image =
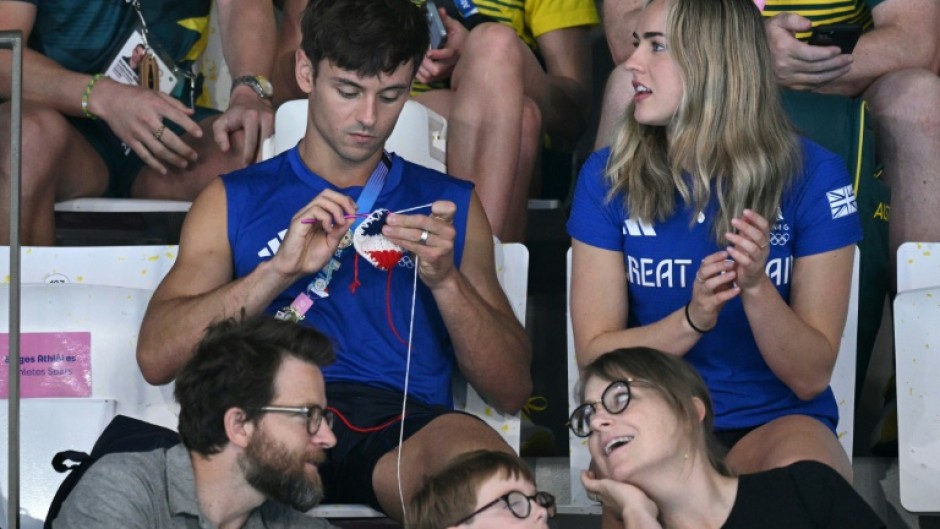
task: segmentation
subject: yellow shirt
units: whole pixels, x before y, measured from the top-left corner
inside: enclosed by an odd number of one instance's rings
[[[597,25],[599,20],[594,0],[473,0],[480,13],[486,15],[499,22],[511,26],[519,37],[533,50],[537,49],[536,38],[551,31],[573,27]],[[446,86],[446,82],[438,82],[430,86],[415,81],[411,94],[417,94],[429,90]]]
[[[839,23],[857,23],[862,25],[864,30],[870,29],[873,24],[871,9],[883,0],[853,0],[849,1],[819,0],[767,0],[763,12],[764,16],[771,17],[783,12],[793,12],[810,19],[814,27]],[[798,38],[805,40],[809,37],[810,32],[796,34]]]
[[[573,27],[596,25],[599,21],[594,0],[473,0],[481,13],[510,26],[514,28],[518,36],[534,49],[536,45],[535,39],[541,35],[555,30]]]

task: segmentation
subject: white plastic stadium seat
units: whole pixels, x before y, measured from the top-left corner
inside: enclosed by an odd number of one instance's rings
[[[55,452],[70,449],[89,451],[100,433],[116,413],[175,428],[177,420],[170,387],[152,387],[145,382],[137,367],[135,353],[138,330],[152,290],[85,284],[23,284],[21,300],[21,333],[89,332],[91,396],[83,398],[23,398],[21,410],[21,488],[24,526],[41,527],[51,501],[64,476],[53,471],[50,463]],[[0,333],[8,331],[9,285],[0,285]],[[0,460],[4,490],[7,477],[6,446]],[[23,349],[22,354],[37,359],[33,366],[47,368],[52,364],[39,363],[38,356]],[[1,400],[0,423],[6,424],[7,400]],[[75,350],[63,347],[46,353],[67,353]],[[6,434],[0,443],[5,446]]]
[[[386,144],[386,149],[399,155],[408,160],[439,171],[445,172],[446,157],[445,152],[447,121],[442,117],[418,102],[410,100],[406,102],[394,129]],[[308,102],[304,99],[285,102],[279,107],[275,119],[275,135],[265,141],[263,157],[267,159],[293,147],[304,135],[307,123]]]
[[[50,465],[54,454],[67,448],[88,452],[115,414],[123,414],[175,429],[177,424],[177,406],[172,396],[172,386],[155,387],[146,383],[137,367],[135,351],[140,324],[153,290],[176,260],[176,246],[134,246],[130,247],[23,247],[21,254],[22,295],[21,300],[21,331],[25,333],[78,331],[90,333],[91,359],[91,396],[86,398],[25,398],[21,404],[21,495],[23,512],[20,518],[23,529],[41,529],[52,498],[66,474],[55,473]],[[9,285],[0,286],[0,332],[7,332]],[[0,492],[6,491],[7,467],[6,434],[0,440]],[[9,279],[9,247],[0,247],[0,276]],[[0,424],[6,425],[7,401],[0,399]],[[4,365],[0,379],[5,379],[6,369]]]
[[[899,456],[900,501],[904,508],[915,513],[934,513],[940,511],[940,384],[940,356],[936,353],[940,343],[940,243],[905,243],[899,248],[897,258],[897,295],[894,301],[894,320]]]
[[[78,198],[56,203],[55,212],[86,212],[115,213],[138,212],[142,213],[161,212],[188,212],[191,202],[185,201],[150,199],[115,198],[93,197],[95,198]]]

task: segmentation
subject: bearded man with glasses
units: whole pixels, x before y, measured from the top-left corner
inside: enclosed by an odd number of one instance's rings
[[[97,461],[75,486],[53,523],[53,528],[149,528],[194,527],[228,529],[330,528],[330,523],[301,514],[318,504],[324,493],[317,467],[337,440],[331,430],[332,413],[326,410],[325,386],[320,368],[333,362],[334,354],[328,339],[312,328],[259,315],[240,322],[229,319],[212,326],[176,379],[175,396],[180,405],[179,433],[183,444],[150,452],[110,454]]]

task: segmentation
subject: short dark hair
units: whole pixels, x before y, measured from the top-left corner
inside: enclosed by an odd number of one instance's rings
[[[403,65],[411,62],[415,74],[430,45],[429,27],[423,9],[409,0],[310,0],[301,19],[302,37],[301,47],[313,65],[314,73],[322,59],[327,59],[333,66],[356,73],[362,77],[375,77],[381,73],[390,74]]]
[[[501,474],[508,478],[516,478],[535,483],[533,473],[518,456],[505,452],[489,450],[476,450],[458,456],[433,476],[429,477],[413,499],[408,514],[407,526],[411,529],[439,529],[453,525],[458,520],[470,514],[474,509],[478,500],[478,492],[483,483],[494,476]]]
[[[331,343],[322,333],[305,325],[279,320],[265,314],[237,320],[230,318],[211,325],[197,346],[193,357],[178,374],[174,394],[180,405],[179,431],[183,444],[191,450],[204,455],[219,453],[229,440],[224,427],[224,415],[231,407],[244,410],[247,420],[253,420],[259,415],[258,408],[269,404],[274,396],[274,379],[284,358],[290,356],[319,367],[329,365],[335,358]]]
[[[695,368],[684,359],[649,347],[633,347],[619,349],[603,354],[587,365],[582,371],[577,389],[578,401],[584,403],[586,382],[593,376],[611,382],[631,377],[642,379],[652,383],[652,387],[661,395],[676,415],[677,419],[688,427],[691,449],[700,435],[704,452],[709,464],[719,473],[726,476],[732,475],[725,463],[725,451],[713,435],[714,414],[712,402],[705,382]],[[701,400],[705,408],[705,415],[700,423],[692,401],[693,397]]]

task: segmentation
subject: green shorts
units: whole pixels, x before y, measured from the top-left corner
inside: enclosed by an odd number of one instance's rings
[[[104,121],[78,117],[68,117],[69,121],[97,152],[107,166],[109,178],[108,188],[104,196],[124,198],[129,197],[132,184],[137,175],[144,166],[144,162],[125,144],[116,136]],[[192,119],[198,123],[209,117],[220,113],[218,110],[197,106]],[[177,134],[183,134],[183,129],[169,120],[163,120],[167,127]]]

